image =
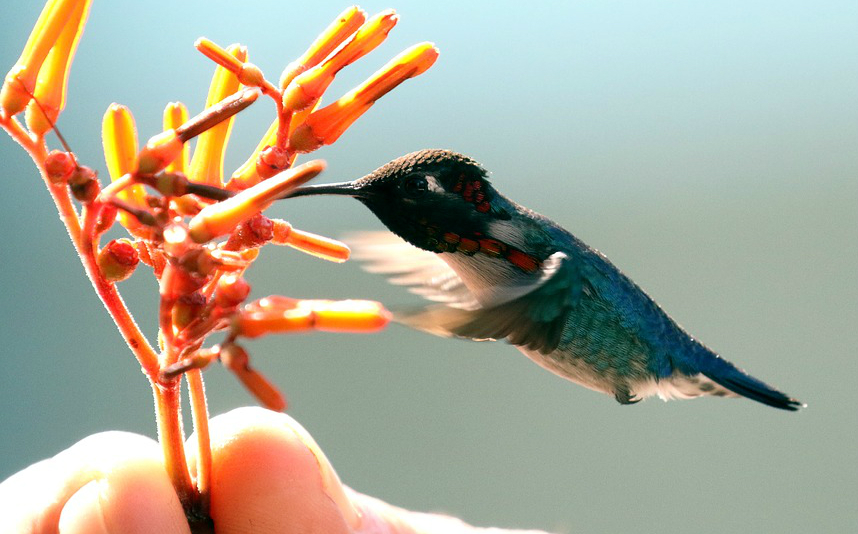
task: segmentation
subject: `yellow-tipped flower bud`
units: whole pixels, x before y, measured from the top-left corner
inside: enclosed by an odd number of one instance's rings
[[[41,136],[52,128],[65,105],[68,77],[71,65],[77,45],[82,34],[90,6],[92,0],[83,0],[76,3],[58,38],[51,49],[38,74],[34,95],[36,102],[31,101],[27,107],[26,122],[31,131]]]
[[[300,300],[271,297],[248,304],[233,320],[232,331],[238,335],[251,338],[278,333],[298,333],[316,329],[321,331],[364,333],[375,332],[383,328],[390,320],[390,313],[378,302],[362,300],[345,300],[341,301],[323,300]]]
[[[138,150],[137,134],[133,116],[127,107],[114,103],[109,106],[104,116],[102,126],[102,139],[106,163],[111,180],[115,181],[125,175],[136,171]],[[117,193],[117,197],[133,208],[140,209],[146,209],[145,192],[142,185],[132,185]],[[124,212],[120,212],[120,222],[132,235],[145,237],[148,233],[134,216]]]
[[[356,6],[352,6],[343,11],[318,37],[299,59],[289,64],[284,70],[280,77],[279,84],[281,91],[285,89],[297,75],[318,64],[326,58],[362,25],[366,19],[366,13]]]
[[[197,243],[205,243],[215,238],[232,232],[240,223],[266,208],[274,201],[289,191],[321,173],[325,167],[323,160],[314,160],[289,170],[281,175],[251,187],[226,200],[208,206],[189,221],[189,231],[191,239]]]
[[[201,134],[195,148],[188,175],[190,180],[199,183],[222,187],[223,161],[226,147],[233,121],[233,116],[229,118],[208,129]],[[220,66],[216,70],[211,83],[206,103],[207,108],[215,105],[230,95],[238,91],[240,84],[238,78],[228,70]],[[239,62],[245,61],[247,57],[247,48],[237,45],[233,45],[228,48],[228,52]]]
[[[275,91],[274,87],[264,79],[264,75],[257,66],[238,59],[232,55],[226,50],[207,38],[201,37],[194,44],[195,48],[216,63],[234,74],[238,79],[241,84],[250,87],[259,87]]]
[[[299,303],[298,307],[312,309],[315,315],[315,328],[322,331],[337,332],[369,333],[378,331],[385,327],[390,321],[390,314],[379,302],[364,300],[344,300],[340,301],[322,300],[304,300]]]
[[[165,108],[163,116],[163,127],[165,131],[174,130],[188,121],[189,114],[185,105],[180,102],[171,102]],[[165,170],[171,173],[179,172],[183,173],[187,173],[190,149],[188,145],[183,143],[182,149],[177,157],[168,164]]]
[[[23,111],[31,99],[36,86],[37,76],[49,52],[57,40],[66,24],[77,24],[78,20],[72,20],[73,12],[80,2],[76,0],[49,0],[43,9],[29,37],[24,49],[15,66],[10,70],[0,91],[0,106],[7,115],[11,116]]]
[[[421,43],[406,50],[393,59],[362,84],[331,104],[312,113],[304,124],[295,129],[290,136],[289,147],[298,152],[307,152],[315,150],[321,146],[335,142],[349,126],[371,107],[374,102],[406,80],[421,74],[433,65],[438,56],[438,50],[430,43]]]
[[[137,266],[139,259],[136,248],[129,240],[125,239],[111,241],[103,248],[99,252],[97,258],[97,263],[102,276],[110,282],[119,282],[124,280],[131,276]]]
[[[252,186],[259,182],[261,178],[257,170],[257,163],[259,154],[267,147],[275,145],[278,131],[279,121],[275,119],[266,132],[254,151],[241,167],[234,172],[226,186],[229,190],[241,190]]]
[[[398,21],[398,17],[393,10],[387,10],[375,16],[364,24],[346,45],[323,63],[295,77],[283,93],[283,103],[284,107],[293,111],[299,111],[315,104],[332,82],[339,71],[343,68],[369,53],[385,40],[388,34]]]
[[[341,263],[347,261],[350,255],[350,249],[345,243],[326,237],[293,228],[291,224],[282,220],[274,219],[274,235],[271,242],[278,245],[285,245],[326,260]]]

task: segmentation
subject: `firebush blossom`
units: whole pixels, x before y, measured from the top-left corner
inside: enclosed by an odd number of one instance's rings
[[[48,0],[16,64],[9,71],[0,90],[0,126],[31,155],[42,175],[92,284],[153,387],[159,433],[168,472],[189,517],[207,514],[211,472],[207,412],[200,369],[219,359],[263,405],[277,411],[286,408],[285,398],[269,380],[251,366],[247,351],[239,344],[242,338],[317,330],[347,332],[375,332],[385,327],[391,315],[377,301],[298,299],[275,295],[247,302],[251,289],[244,276],[266,244],[284,245],[332,262],[348,260],[349,248],[338,241],[295,228],[287,221],[265,217],[264,210],[295,188],[323,172],[326,163],[316,159],[297,164],[296,157],[337,141],[376,101],[403,82],[424,72],[437,60],[438,50],[430,43],[420,43],[408,48],[355,88],[321,108],[320,100],[338,73],[379,46],[400,19],[391,9],[370,17],[358,7],[349,7],[336,18],[301,56],[287,66],[274,84],[249,59],[248,49],[241,45],[222,46],[202,37],[194,47],[217,64],[202,111],[191,118],[187,105],[173,101],[163,111],[163,131],[141,142],[130,108],[116,103],[108,107],[102,121],[102,142],[110,183],[103,186],[93,168],[83,165],[57,132],[64,149],[49,151],[45,138],[58,121],[65,104],[70,68],[92,0]],[[224,173],[224,157],[236,114],[264,98],[273,100],[277,116],[247,161],[229,175]],[[158,347],[151,347],[120,297],[116,284],[131,276],[143,263],[158,280]],[[187,380],[199,451],[196,477],[192,480],[185,460],[184,439],[179,412],[181,379]],[[130,236],[101,243],[103,235],[118,221]],[[221,344],[206,346],[207,336],[215,332],[227,332]]]

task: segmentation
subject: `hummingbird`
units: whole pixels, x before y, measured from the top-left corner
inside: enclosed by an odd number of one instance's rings
[[[690,335],[651,298],[603,255],[551,220],[498,193],[488,180],[488,173],[475,159],[447,150],[429,149],[407,154],[354,181],[299,187],[286,196],[345,195],[361,201],[392,232],[375,232],[361,239],[369,270],[394,276],[390,279],[437,303],[396,317],[401,323],[436,335],[481,340],[506,340],[543,368],[590,389],[612,395],[620,404],[632,404],[655,394],[665,400],[710,395],[721,397],[742,396],[782,410],[797,411],[803,404],[742,371]]]

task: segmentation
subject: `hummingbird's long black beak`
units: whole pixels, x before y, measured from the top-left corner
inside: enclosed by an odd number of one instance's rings
[[[299,187],[285,194],[282,198],[291,198],[301,196],[324,195],[341,195],[355,197],[359,197],[361,192],[354,182],[338,182],[340,183],[322,184]]]

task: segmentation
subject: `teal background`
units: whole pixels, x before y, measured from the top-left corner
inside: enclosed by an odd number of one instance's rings
[[[330,165],[320,181],[352,179],[401,154],[425,147],[450,148],[471,155],[492,171],[496,187],[521,203],[546,214],[607,255],[696,336],[750,372],[809,404],[798,414],[783,413],[745,400],[648,401],[628,408],[541,370],[509,346],[438,339],[396,326],[373,336],[322,334],[270,338],[248,343],[255,364],[287,392],[292,414],[314,435],[348,485],[406,508],[448,512],[476,524],[588,533],[639,532],[724,532],[837,533],[858,531],[858,414],[855,405],[858,274],[858,5],[854,2],[494,2],[396,2],[401,22],[381,48],[342,73],[328,94],[341,95],[409,44],[432,39],[442,51],[434,68],[384,98],[331,148],[318,152]],[[122,429],[155,436],[150,389],[88,284],[46,192],[26,155],[5,136],[0,141],[0,355],[0,479],[101,430]],[[213,66],[191,46],[203,34],[221,44],[241,41],[272,81],[347,4],[335,2],[112,2],[96,0],[73,70],[68,107],[58,123],[81,160],[106,174],[100,143],[101,114],[113,100],[132,107],[142,139],[159,132],[162,108],[169,100],[184,100],[194,112],[201,108]],[[374,298],[392,306],[417,303],[418,299],[349,263],[339,266],[270,246],[250,273],[254,298],[274,293],[299,297]],[[329,235],[381,226],[360,204],[345,199],[321,198],[282,203],[269,211],[304,229]],[[12,66],[41,7],[38,2],[5,4],[0,66]],[[242,163],[273,116],[271,103],[260,102],[241,116],[233,133],[227,171]],[[156,285],[145,267],[121,288],[151,340],[155,331]],[[234,379],[216,365],[205,373],[211,411],[216,414],[254,402]],[[371,1],[362,6],[375,13],[390,5]]]

